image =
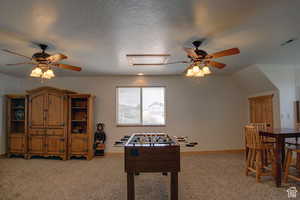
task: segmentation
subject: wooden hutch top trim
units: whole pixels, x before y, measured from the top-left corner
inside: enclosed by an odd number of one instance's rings
[[[15,99],[20,98],[25,98],[26,96],[26,94],[6,94],[5,96],[8,98],[17,98]]]
[[[66,94],[71,97],[90,97],[95,98],[95,96],[91,94],[85,93],[80,93],[72,91],[73,90],[61,89],[57,88],[48,86],[42,86],[44,87],[39,87],[34,89],[28,90],[26,90],[26,93],[20,94],[6,94],[5,96],[8,98],[23,98],[33,93],[35,93],[43,91],[54,91]]]
[[[83,97],[87,97],[96,98],[94,95],[90,94],[81,93],[77,93],[75,94],[69,94],[68,96],[72,98],[76,98],[79,97],[77,98]]]
[[[248,100],[258,99],[269,98],[273,98],[274,94],[272,94],[270,95],[259,96],[253,97],[248,98]]]
[[[45,86],[37,88],[30,90],[25,91],[30,94],[31,93],[35,93],[40,91],[49,90],[51,91],[52,90],[64,93],[73,94],[77,94],[76,92],[69,90],[56,88],[54,87]]]

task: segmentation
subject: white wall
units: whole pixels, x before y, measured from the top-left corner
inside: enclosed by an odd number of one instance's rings
[[[295,102],[297,98],[296,91],[296,79],[295,66],[291,65],[285,65],[279,64],[281,65],[271,64],[259,64],[260,69],[272,82],[278,89],[279,91],[280,119],[282,128],[293,128],[295,125],[295,115],[294,102]]]
[[[251,65],[233,74],[232,77],[243,91],[246,93],[247,98],[252,97],[268,95],[273,94],[273,119],[274,125],[273,123],[274,128],[280,128],[281,126],[280,115],[280,100],[279,91],[278,89],[261,69],[259,65]],[[249,105],[249,104],[248,100],[245,104],[247,111],[247,121],[250,122]]]
[[[238,149],[243,148],[243,139],[242,128],[246,122],[246,108],[245,110],[246,97],[235,83],[230,76],[218,76],[214,75],[203,79],[192,79],[179,76],[148,76],[144,77],[130,76],[117,76],[56,78],[43,84],[38,81],[34,81],[28,80],[22,83],[23,91],[45,85],[61,88],[70,89],[78,92],[91,93],[96,96],[95,113],[95,122],[104,122],[106,126],[105,129],[108,137],[107,144],[107,151],[111,152],[122,151],[122,148],[118,148],[112,147],[113,142],[119,139],[124,135],[129,135],[134,132],[140,132],[153,131],[158,132],[162,131],[174,135],[186,135],[200,143],[196,148],[191,148],[183,149],[188,151],[211,150]],[[140,86],[144,85],[153,86],[166,86],[167,110],[167,123],[166,127],[155,128],[131,127],[116,127],[115,120],[116,111],[115,98],[115,90],[116,86],[134,86],[132,85]]]
[[[233,78],[247,94],[248,95],[252,96],[256,94],[266,93],[266,92],[279,90],[276,87],[261,70],[258,65],[251,65],[237,72],[232,75]]]

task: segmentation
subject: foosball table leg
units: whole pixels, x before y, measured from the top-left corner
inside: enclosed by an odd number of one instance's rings
[[[128,171],[127,176],[127,200],[134,200],[135,198],[135,188],[134,177],[134,173],[129,173]]]
[[[171,172],[171,200],[178,200],[178,172]]]

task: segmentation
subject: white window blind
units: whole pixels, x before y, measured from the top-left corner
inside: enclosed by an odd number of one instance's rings
[[[158,125],[165,125],[165,87],[117,87],[117,121],[118,125],[149,125],[153,126]]]

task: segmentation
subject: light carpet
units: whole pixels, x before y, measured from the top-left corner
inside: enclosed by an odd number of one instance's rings
[[[121,155],[109,155],[102,158],[96,158],[90,161],[82,160],[70,160],[66,161],[45,159],[35,159],[27,160],[20,158],[0,159],[0,200],[7,200],[105,200],[126,200],[126,174],[124,171],[124,157]],[[299,183],[292,182],[280,188],[276,188],[272,177],[262,177],[262,183],[256,183],[254,176],[245,177],[244,172],[244,158],[242,153],[221,153],[217,154],[183,154],[181,157],[181,172],[179,176],[179,200],[281,200],[288,199],[286,189],[291,186],[296,186],[299,192],[300,190]],[[135,177],[136,187],[136,200],[169,200],[169,180],[170,176],[163,176],[160,174],[141,174]]]

